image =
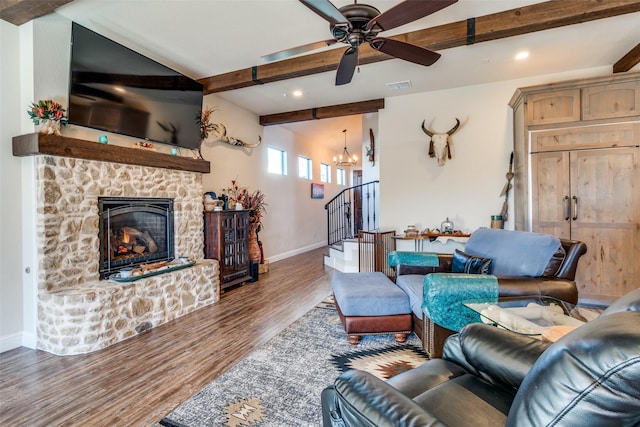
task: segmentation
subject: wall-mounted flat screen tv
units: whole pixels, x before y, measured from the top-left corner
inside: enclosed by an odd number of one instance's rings
[[[196,121],[202,109],[203,91],[202,84],[186,76],[73,22],[72,37],[68,115],[69,123],[171,145],[195,149],[200,147],[200,129]]]

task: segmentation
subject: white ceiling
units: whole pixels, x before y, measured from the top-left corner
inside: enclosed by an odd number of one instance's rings
[[[260,115],[423,92],[578,69],[612,65],[640,41],[640,12],[626,15],[494,41],[439,51],[443,57],[431,67],[424,67],[395,59],[360,67],[351,84],[338,87],[334,86],[334,72],[325,73],[221,93],[221,97]],[[56,11],[72,20],[194,78],[201,78],[260,65],[262,55],[304,44],[331,38],[327,22],[296,0],[75,0]],[[540,0],[459,0],[456,4],[410,24],[381,34],[385,36],[467,19],[538,2]],[[331,130],[324,130],[342,139],[341,131],[353,123],[353,118],[332,119]],[[367,0],[382,12],[400,0]],[[385,84],[409,80],[413,86],[409,89],[389,90]],[[525,61],[516,61],[513,55],[522,50],[530,51],[530,57]],[[348,0],[332,0],[338,8],[352,2]],[[294,132],[308,127],[308,124],[289,126]],[[304,94],[301,98],[292,97],[292,90],[302,90]],[[315,123],[323,127],[329,122],[322,120]]]

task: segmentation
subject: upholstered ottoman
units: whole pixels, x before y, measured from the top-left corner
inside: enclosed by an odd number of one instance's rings
[[[411,309],[408,296],[381,272],[342,273],[338,272],[333,274],[332,285],[337,310],[350,343],[355,345],[359,343],[362,335],[386,333],[394,333],[396,341],[400,343],[405,342],[408,334],[412,329]]]

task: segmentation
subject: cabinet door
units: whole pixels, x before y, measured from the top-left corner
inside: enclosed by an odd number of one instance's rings
[[[571,238],[570,219],[571,200],[569,174],[569,152],[546,152],[531,154],[532,182],[531,192],[532,196],[532,231],[544,233],[567,239]]]
[[[579,121],[581,112],[580,109],[580,89],[569,89],[535,94],[529,95],[527,101],[527,118],[528,125],[540,125],[556,123]]]
[[[247,270],[249,265],[248,245],[249,223],[248,212],[238,212],[235,216],[235,230],[236,234],[235,247],[235,252],[236,270]]]
[[[583,116],[583,120],[589,120],[613,118],[626,117],[640,115],[640,81],[631,81],[598,86],[587,87],[582,90],[583,100],[582,112]]]
[[[221,214],[221,231],[223,251],[222,260],[221,271],[223,275],[228,274],[236,269],[236,239],[235,218],[233,213],[226,213]]]
[[[635,147],[579,151],[571,152],[571,171],[572,215],[571,238],[585,242],[589,251],[581,258],[576,279],[580,296],[582,299],[613,300],[637,287],[640,282],[640,168],[640,148]]]

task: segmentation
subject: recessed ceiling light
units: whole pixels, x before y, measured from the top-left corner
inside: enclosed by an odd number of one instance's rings
[[[297,90],[293,91],[293,96],[296,97],[301,97],[303,94],[304,93],[300,90]]]
[[[529,57],[529,52],[525,51],[523,51],[516,54],[515,59],[518,60],[523,60]]]

